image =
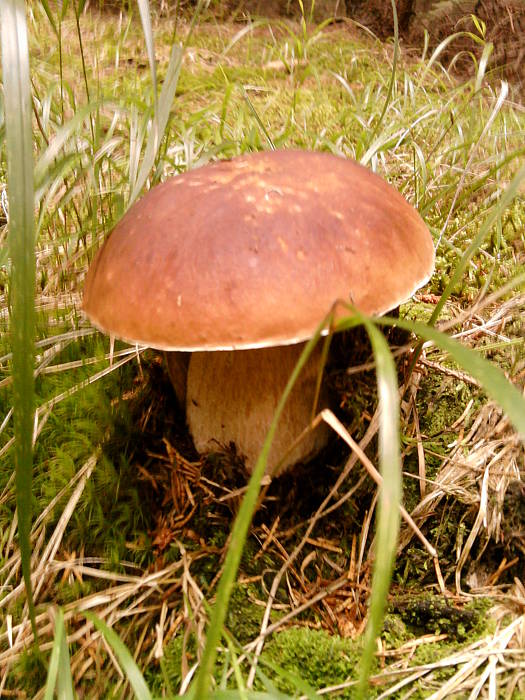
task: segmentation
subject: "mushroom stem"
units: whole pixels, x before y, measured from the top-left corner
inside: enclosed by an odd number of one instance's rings
[[[237,452],[244,460],[247,470],[251,473],[255,466],[280,398],[305,344],[251,350],[196,352],[191,355],[187,378],[186,410],[187,422],[198,453],[207,453],[234,445]],[[282,413],[269,455],[267,471],[273,474],[277,466],[279,474],[297,463],[309,460],[327,444],[329,430],[323,423],[304,437],[299,444],[290,451],[290,447],[310,423],[315,400],[317,375],[320,370],[321,349],[316,348],[301,372]],[[327,407],[328,401],[326,392],[322,389],[318,409]]]
[[[184,352],[172,351],[165,354],[169,377],[173,386],[177,400],[182,410],[184,410],[186,403],[187,379],[188,369],[190,358],[190,352]]]

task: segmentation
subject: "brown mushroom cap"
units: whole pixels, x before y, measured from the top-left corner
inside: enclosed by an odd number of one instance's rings
[[[432,238],[417,211],[394,189],[374,173],[352,161],[329,154],[292,150],[254,153],[216,163],[179,175],[154,188],[128,210],[98,253],[88,273],[85,286],[84,309],[96,327],[123,339],[165,350],[201,350],[244,349],[297,343],[310,337],[337,299],[350,301],[367,314],[383,314],[409,298],[430,277],[435,262]]]

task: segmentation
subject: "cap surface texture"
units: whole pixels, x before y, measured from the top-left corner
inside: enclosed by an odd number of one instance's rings
[[[129,209],[98,252],[86,278],[83,309],[96,327],[125,340],[165,350],[213,350],[264,347],[296,343],[310,338],[336,300],[346,300],[367,314],[383,314],[409,298],[432,275],[435,251],[429,231],[416,210],[383,179],[353,161],[329,154],[292,150],[257,153],[207,165],[172,178],[155,187]]]

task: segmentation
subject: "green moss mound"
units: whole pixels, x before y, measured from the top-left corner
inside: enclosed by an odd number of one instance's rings
[[[279,690],[292,694],[297,691],[296,679],[302,680],[315,689],[341,684],[357,679],[361,649],[358,642],[331,635],[324,631],[307,628],[293,628],[281,631],[266,644],[261,661],[279,667],[283,672],[274,680]],[[342,691],[339,697],[348,698],[354,697],[355,691],[349,688]]]

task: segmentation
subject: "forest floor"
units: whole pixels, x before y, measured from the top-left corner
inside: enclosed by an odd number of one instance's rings
[[[175,402],[162,354],[115,343],[92,328],[81,312],[82,283],[92,255],[125,209],[146,153],[154,90],[138,14],[68,13],[53,25],[40,3],[33,3],[29,15],[38,206],[37,271],[37,417],[35,428],[33,564],[38,633],[44,653],[52,647],[55,606],[64,609],[75,686],[80,697],[114,697],[131,693],[113,652],[82,613],[90,609],[116,630],[138,662],[154,695],[176,694],[187,683],[204,644],[208,611],[204,601],[212,603],[247,475],[232,452],[199,459]],[[324,24],[281,20],[221,23],[202,16],[191,31],[187,19],[156,17],[153,24],[159,84],[173,73],[172,46],[188,37],[174,99],[163,104],[168,123],[146,186],[212,160],[270,147],[324,150],[359,161],[388,180],[420,211],[436,242],[436,271],[431,281],[400,309],[400,318],[427,322],[457,270],[461,271],[436,326],[497,366],[521,392],[525,383],[525,189],[514,178],[524,160],[525,110],[510,87],[491,76],[483,61],[462,81],[434,56],[400,50],[350,23]],[[417,527],[402,526],[392,585],[368,697],[525,697],[525,500],[523,444],[509,420],[478,379],[432,342],[426,342],[413,372],[408,370],[417,337],[396,330],[388,335],[397,365],[400,390],[403,500]],[[355,456],[337,438],[316,460],[270,482],[251,526],[225,625],[235,642],[222,653],[217,682],[240,689],[256,648],[259,656],[255,686],[298,696],[312,688],[331,697],[354,697],[371,583],[376,488]],[[44,697],[45,673],[28,648],[30,633],[16,535],[8,333],[9,266],[5,217],[0,239],[0,696]],[[370,344],[360,329],[340,340],[341,363],[325,378],[338,398],[338,418],[377,464],[376,381]],[[50,155],[49,146],[59,138],[62,147]]]

